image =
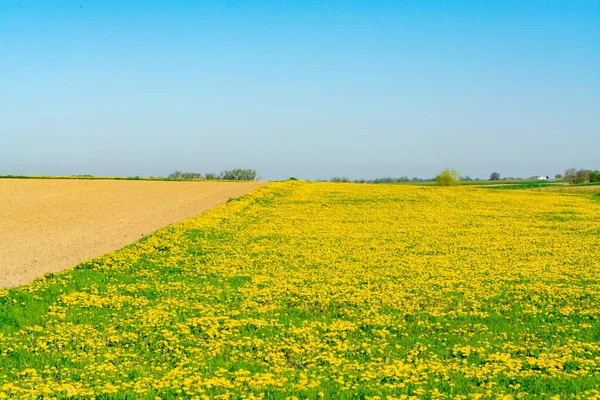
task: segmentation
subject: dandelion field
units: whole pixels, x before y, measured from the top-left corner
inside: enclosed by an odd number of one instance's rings
[[[584,195],[454,187],[289,182],[276,183],[189,220],[164,228],[127,248],[81,264],[72,270],[40,278],[29,285],[0,291],[0,398],[178,398],[422,398],[600,398],[600,203]]]

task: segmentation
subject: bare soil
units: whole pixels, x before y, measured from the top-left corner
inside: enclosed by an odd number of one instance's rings
[[[158,181],[65,180],[41,179],[37,180],[0,179],[0,288],[25,284],[48,272],[56,272],[73,267],[83,261],[118,249],[162,227],[194,216],[227,201],[230,197],[239,197],[267,184],[263,182],[180,182]]]

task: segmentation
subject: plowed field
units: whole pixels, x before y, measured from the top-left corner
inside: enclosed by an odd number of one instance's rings
[[[48,272],[56,272],[76,265],[82,261],[117,249],[131,243],[163,226],[191,217],[228,200],[229,198],[242,196],[254,189],[264,186],[265,182],[199,182],[80,180],[31,180],[5,179],[0,181],[0,287],[14,286],[27,283]]]

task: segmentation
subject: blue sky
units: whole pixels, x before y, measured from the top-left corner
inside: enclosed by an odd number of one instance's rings
[[[0,4],[0,174],[75,174],[164,176],[175,170],[206,172],[238,167],[255,169],[265,179],[304,178],[403,176],[431,177],[448,166],[473,177],[485,177],[495,170],[506,176],[554,175],[570,167],[600,169],[600,1],[490,1],[143,1],[33,1],[3,0]]]

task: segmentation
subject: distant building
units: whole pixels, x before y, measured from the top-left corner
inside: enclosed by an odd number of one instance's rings
[[[547,180],[549,179],[548,176],[540,176],[536,179],[541,180]]]

